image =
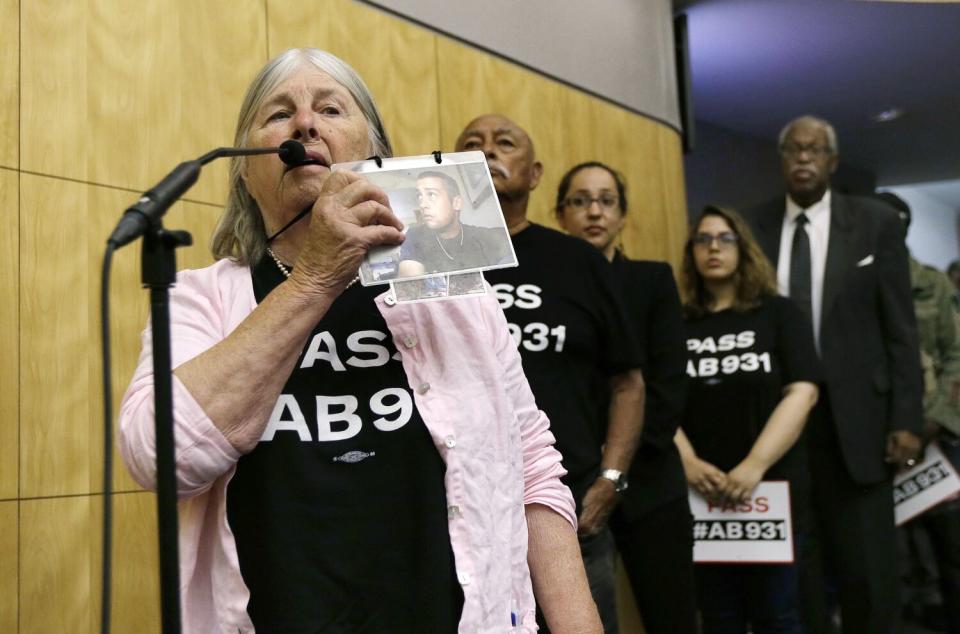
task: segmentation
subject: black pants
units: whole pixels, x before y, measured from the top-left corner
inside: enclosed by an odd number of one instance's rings
[[[632,587],[641,618],[647,634],[693,634],[697,632],[694,571],[693,562],[692,518],[688,501],[685,496],[662,506],[630,522],[624,522],[616,515],[611,523],[615,540]]]
[[[849,475],[826,403],[815,408],[808,431],[808,447],[812,492],[812,509],[815,522],[815,541],[820,553],[808,552],[809,561],[800,578],[802,607],[808,631],[813,633],[833,631],[828,616],[838,598],[844,634],[880,634],[897,631],[899,614],[897,546],[893,507],[892,479],[870,484],[857,483]]]
[[[932,552],[930,559],[937,579],[943,607],[945,629],[950,634],[960,634],[960,500],[953,500],[938,506],[924,513],[901,528],[904,534],[926,533]],[[960,440],[951,434],[944,432],[940,440],[940,448],[955,467],[960,467]]]

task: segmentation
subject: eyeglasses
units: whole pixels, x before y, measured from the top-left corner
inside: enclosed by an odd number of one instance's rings
[[[598,203],[601,208],[607,210],[611,210],[618,206],[620,200],[617,196],[610,194],[604,194],[595,198],[583,195],[574,195],[567,198],[563,203],[577,211],[587,210],[594,202]]]
[[[780,151],[782,155],[792,158],[796,158],[805,153],[814,158],[821,158],[826,156],[832,154],[832,150],[828,147],[824,146],[803,146],[791,143],[788,143],[781,146]]]
[[[739,242],[739,236],[730,232],[725,232],[715,235],[707,233],[698,233],[692,239],[692,243],[696,246],[709,248],[716,240],[720,248],[731,248]]]

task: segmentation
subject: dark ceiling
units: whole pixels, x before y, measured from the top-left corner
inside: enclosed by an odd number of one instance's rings
[[[696,119],[764,140],[774,141],[783,124],[797,115],[812,113],[831,121],[838,132],[841,161],[874,172],[880,186],[960,179],[960,2],[896,2],[860,0],[674,0],[675,9],[688,15],[693,104]],[[902,108],[903,116],[883,124],[870,117],[889,108]]]

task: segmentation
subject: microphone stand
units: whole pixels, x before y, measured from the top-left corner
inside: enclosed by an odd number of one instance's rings
[[[303,162],[304,146],[288,140],[279,148],[217,148],[196,160],[183,162],[125,212],[108,242],[118,248],[143,235],[141,274],[143,286],[150,289],[153,359],[158,533],[160,564],[161,620],[163,634],[180,634],[182,625],[179,597],[178,517],[173,414],[171,345],[169,311],[169,290],[176,280],[176,247],[192,245],[192,237],[188,232],[179,230],[167,231],[162,224],[162,216],[198,179],[202,165],[220,157],[278,153],[285,162]]]
[[[192,237],[185,231],[166,231],[161,223],[158,219],[153,227],[144,234],[141,273],[144,286],[150,288],[153,358],[156,449],[156,473],[162,633],[177,634],[182,630],[179,598],[179,571],[177,495],[173,414],[171,345],[169,315],[169,289],[176,280],[176,247],[192,245]]]

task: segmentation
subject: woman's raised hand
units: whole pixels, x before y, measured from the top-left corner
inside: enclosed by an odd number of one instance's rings
[[[313,207],[307,238],[296,262],[290,280],[308,293],[340,293],[354,278],[366,253],[373,247],[384,245],[398,245],[404,240],[403,225],[391,210],[387,196],[383,191],[362,177],[352,172],[334,172],[327,178]]]

